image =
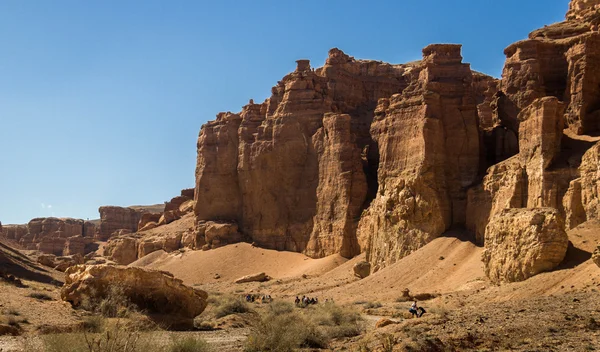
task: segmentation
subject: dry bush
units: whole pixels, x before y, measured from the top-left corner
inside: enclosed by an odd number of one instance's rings
[[[195,322],[195,327],[197,330],[204,331],[210,331],[215,329],[215,323],[210,321],[202,321],[196,324]]]
[[[245,351],[250,352],[260,352],[264,351],[283,352],[294,351],[300,348],[327,348],[327,343],[326,338],[316,328],[316,326],[297,313],[286,313],[288,314],[276,315],[269,314],[263,318],[254,331],[249,336],[245,347]]]
[[[288,305],[272,303],[258,325],[249,337],[246,346],[246,351],[292,351],[302,348],[327,348],[329,341],[335,338],[356,336],[364,330],[362,319],[359,314],[353,310],[339,307],[334,304],[311,305],[304,309],[289,309]]]
[[[133,328],[127,325],[127,321],[123,319],[106,319],[102,317],[91,317],[84,322],[85,331],[74,333],[66,333],[50,334],[42,336],[40,345],[34,345],[26,346],[26,351],[37,352],[148,352],[179,351],[183,352],[190,351],[210,351],[205,348],[206,343],[199,340],[196,342],[188,342],[177,340],[173,340],[170,345],[162,346],[152,339],[152,335]],[[195,346],[199,349],[184,349],[190,346]]]
[[[367,309],[374,309],[382,307],[382,304],[379,302],[367,302],[364,304],[364,308]]]
[[[381,351],[384,352],[393,352],[394,347],[397,343],[397,340],[394,335],[390,334],[383,334],[380,340],[381,346]]]
[[[407,352],[438,352],[447,351],[446,347],[440,339],[436,337],[426,336],[418,338],[411,343],[405,345],[404,348]]]
[[[109,287],[109,288],[105,295],[99,295],[93,291],[89,296],[84,297],[80,308],[93,312],[98,313],[107,318],[114,318],[118,317],[120,318],[127,317],[134,312],[138,311],[137,306],[130,301],[125,294],[124,288],[117,285]]]
[[[275,315],[282,314],[290,313],[294,310],[294,306],[292,303],[285,301],[273,301],[268,305],[268,309],[270,313]]]
[[[100,332],[94,333],[86,331],[77,333],[49,334],[42,337],[42,347],[31,351],[58,352],[63,352],[67,351],[72,352],[150,352],[157,351],[150,344],[140,343],[140,332],[124,329],[122,321],[118,320],[115,324],[110,324],[104,323]]]
[[[98,333],[102,331],[105,325],[105,319],[101,316],[90,316],[83,319],[83,330],[92,333]]]
[[[246,313],[251,311],[248,305],[244,301],[239,298],[231,298],[220,301],[219,306],[215,309],[214,314],[216,318],[221,318],[225,316],[233,314]]]
[[[39,292],[35,292],[28,295],[28,296],[35,299],[49,301],[50,301],[54,299],[47,294]]]

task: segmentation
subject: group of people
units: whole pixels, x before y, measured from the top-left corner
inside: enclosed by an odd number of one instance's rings
[[[272,302],[272,298],[270,294],[268,295],[262,295],[248,294],[244,296],[247,303],[248,302],[252,303],[259,299],[260,299],[262,303],[268,303]]]
[[[425,309],[423,307],[419,307],[416,300],[415,300],[411,306],[411,307],[409,310],[409,311],[412,315],[413,319],[416,315],[417,318],[419,318],[425,313],[426,313]]]
[[[295,301],[295,305],[298,306],[303,306],[303,307],[307,306],[311,304],[318,304],[318,298],[311,298],[306,296],[302,296],[302,298],[300,298],[297,296],[296,295]]]

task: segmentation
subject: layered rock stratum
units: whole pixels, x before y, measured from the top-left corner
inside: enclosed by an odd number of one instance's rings
[[[207,222],[236,224],[240,237],[264,248],[302,252],[315,258],[337,253],[348,258],[364,252],[374,271],[393,263],[451,229],[467,229],[473,241],[488,247],[487,263],[503,260],[492,254],[502,248],[487,246],[495,240],[493,229],[503,226],[514,236],[526,232],[522,223],[501,220],[509,209],[520,209],[521,214],[552,212],[553,223],[563,231],[597,216],[598,147],[591,135],[600,131],[600,42],[600,0],[572,0],[565,20],[532,32],[527,39],[508,45],[501,80],[474,71],[462,61],[460,44],[435,44],[424,47],[422,60],[401,65],[354,58],[337,49],[331,49],[324,66],[314,70],[308,60],[298,60],[296,70],[282,78],[272,90],[272,96],[258,105],[251,100],[239,113],[219,113],[216,119],[203,125],[198,140],[194,209],[197,238],[202,239]],[[525,258],[509,270],[488,270],[495,281],[523,280],[532,273],[554,269],[562,257],[542,245],[538,258],[553,257],[542,265]]]
[[[38,218],[32,219],[27,225],[7,225],[3,226],[0,232],[0,236],[17,243],[25,249],[36,250],[46,253],[57,255],[57,256],[79,254],[83,255],[89,250],[88,246],[92,244],[95,231],[95,224],[91,222],[78,219],[49,217],[51,218]]]

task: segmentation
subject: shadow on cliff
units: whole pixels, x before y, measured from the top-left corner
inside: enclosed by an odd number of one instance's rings
[[[483,248],[483,244],[476,243],[475,235],[467,229],[460,227],[455,227],[448,230],[439,236],[440,237],[450,238],[454,238],[459,240],[463,242],[469,242],[478,247]]]
[[[27,256],[1,242],[0,243],[0,272],[7,274],[9,274],[22,279],[51,284],[56,284],[58,281],[51,276],[46,274],[48,271],[32,262]]]

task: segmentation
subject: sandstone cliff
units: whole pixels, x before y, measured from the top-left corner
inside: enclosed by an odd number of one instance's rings
[[[586,135],[600,130],[600,38],[600,0],[572,0],[566,20],[532,32],[528,38],[508,46],[501,80],[473,71],[462,61],[460,45],[438,44],[425,47],[421,61],[398,65],[355,59],[336,49],[331,50],[324,66],[314,70],[307,60],[297,60],[297,70],[285,76],[272,90],[272,96],[260,105],[251,101],[238,113],[222,113],[202,127],[199,137],[194,210],[197,224],[213,221],[236,224],[243,237],[262,247],[303,252],[317,258],[337,252],[348,258],[364,251],[375,270],[390,264],[452,228],[467,228],[480,245],[495,239],[485,231],[491,221],[511,208],[540,209],[555,209],[558,225],[574,226],[597,215],[597,152]],[[527,275],[497,274],[508,280],[524,279]],[[203,229],[196,225],[196,238]],[[544,270],[559,264],[554,260]]]
[[[38,218],[32,219],[27,225],[5,225],[0,232],[0,236],[17,243],[26,249],[35,250],[60,256],[64,255],[83,254],[92,249],[88,247],[93,241],[93,237],[95,233],[95,225],[91,222],[79,219],[63,218],[54,218]]]
[[[433,45],[425,48],[423,61],[401,65],[392,65],[375,61],[357,60],[333,48],[323,68],[312,69],[307,60],[299,60],[296,71],[286,76],[273,89],[273,95],[263,103],[246,105],[239,114],[223,113],[202,127],[198,141],[198,162],[196,172],[195,214],[198,221],[228,221],[237,223],[242,233],[259,246],[276,249],[298,251],[316,257],[339,253],[349,258],[365,250],[376,253],[390,232],[408,230],[409,234],[397,234],[397,242],[413,243],[390,255],[398,257],[434,238],[451,226],[465,224],[466,187],[476,182],[480,158],[477,105],[484,102],[492,78],[478,73],[474,83],[469,65],[461,63],[460,45]],[[372,248],[368,241],[359,239],[357,232],[362,213],[363,232],[376,232]],[[381,211],[386,204],[399,214],[389,221]],[[404,210],[402,203],[416,202],[412,209]],[[391,194],[396,198],[403,189],[402,199],[387,201]]]

